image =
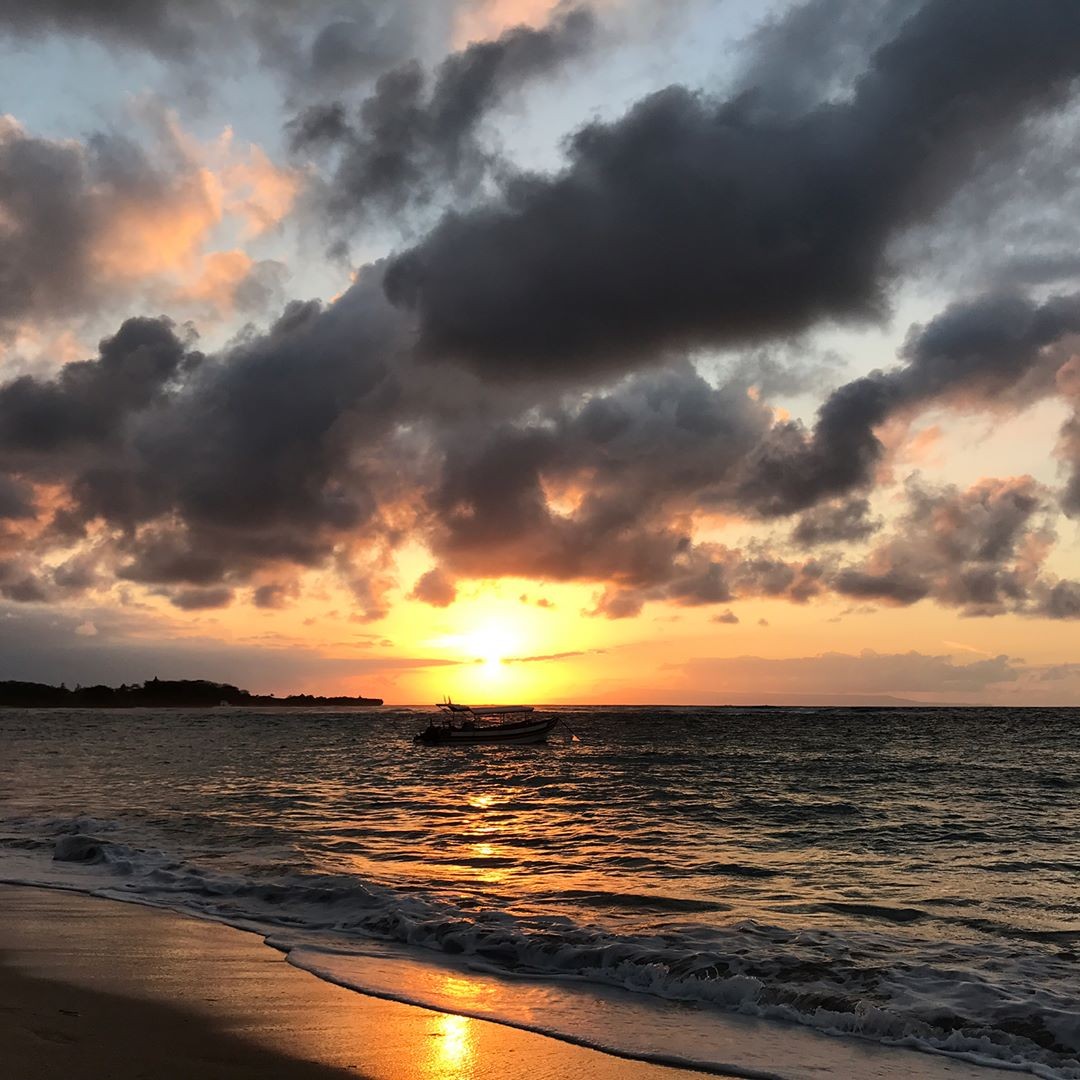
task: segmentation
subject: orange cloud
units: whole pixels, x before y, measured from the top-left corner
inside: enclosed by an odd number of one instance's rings
[[[225,192],[226,211],[243,219],[249,236],[258,235],[279,224],[289,213],[301,186],[301,175],[295,170],[276,166],[258,144],[250,144],[244,154],[224,166],[221,177]],[[226,144],[227,149],[232,147],[232,135],[230,130]]]
[[[557,5],[557,0],[481,0],[483,1],[466,7],[460,12],[454,29],[453,40],[455,48],[460,48],[473,41],[491,39],[510,27],[524,24],[536,27],[546,23],[551,12]]]
[[[190,264],[213,229],[222,219],[222,186],[215,174],[205,167],[196,167],[187,175],[179,179],[173,188],[138,201],[117,205],[106,219],[95,249],[94,259],[98,273],[113,281],[137,280],[170,272]]]
[[[124,283],[146,282],[157,295],[152,278],[172,282],[166,298],[191,303],[211,303],[219,310],[231,308],[236,287],[250,271],[254,260],[241,250],[212,250],[228,235],[251,239],[280,224],[292,208],[303,178],[297,171],[275,165],[257,143],[237,145],[231,128],[226,127],[217,138],[205,144],[184,131],[174,113],[146,104],[141,112],[158,137],[160,156],[175,163],[168,171],[168,182],[149,186],[146,193],[132,199],[104,189],[98,193],[106,205],[101,229],[94,246],[95,271],[106,281]]]

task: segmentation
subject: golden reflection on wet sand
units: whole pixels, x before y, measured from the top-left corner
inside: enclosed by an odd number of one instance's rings
[[[471,1073],[475,1049],[473,1029],[476,1023],[465,1017],[447,1014],[436,1018],[430,1041],[430,1049],[422,1063],[422,1074],[426,1080],[442,1080],[446,1077],[459,1077]]]
[[[433,1027],[430,1050],[421,1063],[424,1080],[443,1080],[450,1077],[458,1078],[472,1075],[476,1057],[476,1021],[460,1015],[447,1014],[436,1017]],[[441,977],[439,989],[444,997],[460,1007],[471,1011],[484,1007],[485,1000],[495,993],[494,987],[481,984],[469,979],[448,974]]]

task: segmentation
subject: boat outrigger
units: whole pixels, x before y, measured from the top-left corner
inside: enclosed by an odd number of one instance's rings
[[[466,745],[484,743],[536,744],[546,741],[548,735],[557,722],[557,717],[529,715],[534,711],[532,706],[518,705],[473,707],[448,701],[437,704],[442,713],[438,722],[433,720],[426,729],[415,736],[414,741],[428,745]]]

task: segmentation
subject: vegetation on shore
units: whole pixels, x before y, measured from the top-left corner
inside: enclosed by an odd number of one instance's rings
[[[123,684],[116,688],[103,685],[67,687],[15,680],[0,681],[0,707],[42,708],[47,707],[90,708],[173,707],[197,708],[223,705],[238,706],[334,707],[339,706],[374,706],[383,704],[382,699],[344,696],[325,697],[308,694],[296,694],[283,697],[254,694],[230,684],[203,680],[161,680],[156,677],[140,684]]]

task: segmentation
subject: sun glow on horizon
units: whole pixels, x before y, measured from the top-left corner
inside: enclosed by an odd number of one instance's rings
[[[464,654],[463,659],[474,660],[482,665],[489,674],[495,674],[507,658],[514,656],[523,639],[521,628],[509,619],[492,617],[460,633],[446,635],[432,640],[430,644],[434,647],[452,649]]]

